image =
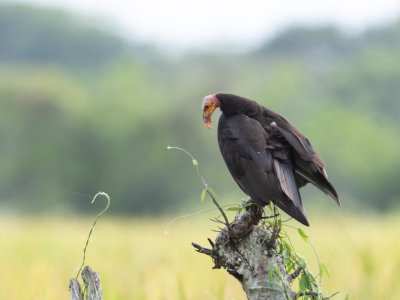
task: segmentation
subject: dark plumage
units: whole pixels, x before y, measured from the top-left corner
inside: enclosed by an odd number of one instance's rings
[[[309,224],[299,191],[302,186],[311,183],[330,196],[340,205],[337,192],[327,179],[324,163],[307,138],[285,118],[251,100],[231,94],[218,93],[204,98],[203,103],[203,118],[207,127],[211,128],[211,115],[218,106],[222,112],[219,120],[218,129],[218,142],[222,155],[231,174],[241,189],[252,198],[255,203],[262,206],[266,205],[271,201],[288,214],[303,224],[308,226]]]

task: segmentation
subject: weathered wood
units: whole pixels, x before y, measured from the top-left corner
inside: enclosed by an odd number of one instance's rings
[[[194,243],[192,244],[198,252],[208,255],[213,259],[215,265],[214,268],[219,268],[223,267],[230,274],[239,280],[249,300],[281,300],[296,299],[296,293],[291,290],[290,283],[290,275],[287,274],[282,258],[277,249],[276,236],[275,230],[271,232],[258,224],[262,216],[262,209],[255,205],[247,208],[245,213],[237,216],[234,221],[230,224],[230,230],[224,228],[217,236],[214,242],[210,241],[212,248],[205,248]]]
[[[71,295],[71,300],[83,300],[83,295],[81,289],[81,287],[79,282],[76,278],[72,278],[69,282],[69,291]]]
[[[85,290],[85,298],[81,286],[78,280],[74,278],[70,279],[69,285],[69,289],[71,296],[71,300],[103,300],[101,284],[99,273],[91,269],[90,266],[86,266],[82,271],[81,275],[85,287],[84,292]]]

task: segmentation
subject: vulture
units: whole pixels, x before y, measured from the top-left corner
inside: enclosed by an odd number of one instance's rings
[[[252,100],[232,94],[216,93],[205,97],[202,102],[203,119],[207,128],[211,128],[211,116],[218,106],[222,113],[219,120],[218,129],[218,142],[222,156],[231,174],[238,185],[257,205],[264,206],[272,202],[289,215],[304,225],[309,226],[306,213],[300,194],[298,190],[309,182],[331,197],[340,205],[337,192],[328,180],[324,162],[315,150],[308,139],[289,121],[285,118]]]

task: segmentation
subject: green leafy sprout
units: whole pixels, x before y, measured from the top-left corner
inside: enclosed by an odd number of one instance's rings
[[[281,216],[276,210],[275,206],[268,205],[264,211],[267,215],[273,215],[273,219],[262,220],[264,227],[272,233],[275,226],[279,226],[279,234],[277,238],[278,248],[279,252],[282,256],[287,274],[294,274],[292,278],[298,280],[299,290],[296,297],[305,300],[322,300],[329,299],[338,293],[338,291],[329,296],[324,297],[322,294],[322,287],[321,280],[324,275],[331,276],[326,265],[320,262],[319,256],[309,237],[302,228],[297,228],[284,223],[289,220],[282,221]],[[317,258],[319,267],[319,273],[316,275],[311,271],[307,262],[301,255],[297,254],[286,230],[287,227],[296,229],[301,239],[311,246]],[[287,300],[291,299],[287,293],[282,276],[278,270],[271,267],[269,271],[269,281],[274,283],[273,278],[280,278],[283,287],[285,290]],[[266,213],[265,210],[270,211]]]

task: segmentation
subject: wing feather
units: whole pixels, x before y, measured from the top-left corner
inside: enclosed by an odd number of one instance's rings
[[[270,126],[274,127],[294,150],[294,168],[296,173],[298,174],[297,181],[303,186],[305,180],[311,183],[334,199],[339,206],[341,206],[337,192],[329,181],[325,169],[325,165],[322,159],[314,149],[310,142],[292,123],[281,116],[265,108],[264,107],[263,118],[263,126],[266,127]],[[304,180],[299,180],[300,176]]]
[[[299,193],[292,167],[287,164],[274,159],[274,165],[280,185],[287,198],[278,198],[279,200],[275,202],[278,206],[291,216],[298,220],[302,220],[301,223],[308,225],[307,217],[302,201],[301,197]]]
[[[271,201],[277,204],[280,208],[303,224],[308,225],[307,219],[299,192],[296,184],[296,180],[291,166],[273,158],[272,153],[273,149],[267,143],[267,135],[263,127],[257,120],[241,115],[226,118],[222,115],[220,119],[218,134],[218,138],[221,151],[229,170],[241,189],[260,205],[266,205]]]

